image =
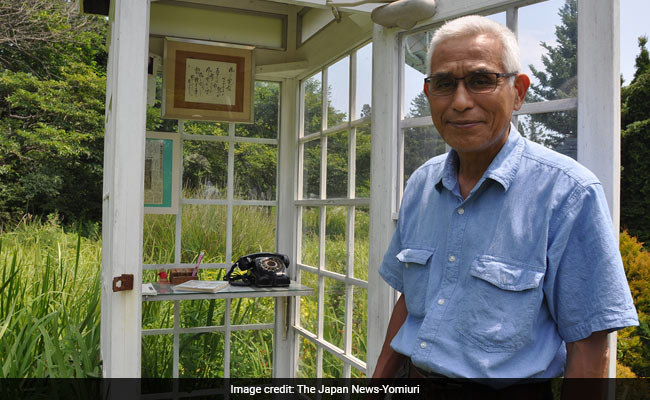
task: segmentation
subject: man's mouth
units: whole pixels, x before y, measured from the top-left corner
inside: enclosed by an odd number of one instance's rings
[[[470,128],[476,126],[481,123],[481,121],[475,120],[455,120],[451,121],[448,121],[449,124],[456,127],[461,128],[466,128],[464,129]]]

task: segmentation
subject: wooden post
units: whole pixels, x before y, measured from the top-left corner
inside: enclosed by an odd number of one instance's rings
[[[149,1],[111,0],[110,13],[109,57],[106,102],[106,118],[104,160],[102,252],[101,356],[103,363],[103,376],[108,378],[129,377],[141,377],[141,295],[144,151],[145,144],[146,85],[148,45]],[[131,273],[134,277],[132,290],[113,292],[112,285],[113,277]]]

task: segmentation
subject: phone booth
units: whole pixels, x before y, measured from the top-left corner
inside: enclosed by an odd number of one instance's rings
[[[519,37],[523,63],[540,65],[540,41],[551,42],[560,12],[572,13],[577,20],[576,72],[545,96],[532,97],[514,117],[524,135],[547,138],[547,144],[588,166],[602,181],[617,232],[619,219],[620,103],[618,0],[577,0],[577,13],[558,0],[437,0],[431,14],[400,12],[406,19],[372,13],[378,3],[316,0],[151,0],[82,0],[83,12],[106,15],[110,22],[104,177],[101,356],[104,377],[371,377],[397,295],[379,278],[378,269],[395,227],[405,180],[420,163],[446,150],[431,121],[421,93],[427,44],[432,32],[446,20],[469,14],[482,14],[508,25]],[[160,281],[158,273],[196,267],[202,280],[219,280],[241,257],[264,252],[240,262],[261,282],[270,282],[270,288],[248,286],[223,294],[142,294],[142,283]],[[290,285],[277,273],[286,260]],[[555,130],[549,121],[560,119],[566,128]],[[611,354],[615,354],[615,335],[610,335]],[[616,357],[611,357],[610,376],[614,376]],[[548,15],[551,22],[540,23],[539,15]]]

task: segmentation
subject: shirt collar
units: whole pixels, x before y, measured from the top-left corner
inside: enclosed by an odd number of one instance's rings
[[[492,179],[498,183],[507,191],[518,170],[525,143],[515,126],[511,123],[509,135],[506,142],[497,155],[493,160],[475,187],[479,187],[485,179]],[[440,191],[444,186],[448,191],[453,191],[457,184],[458,158],[456,151],[452,149],[448,154],[443,167],[437,179],[435,187]]]

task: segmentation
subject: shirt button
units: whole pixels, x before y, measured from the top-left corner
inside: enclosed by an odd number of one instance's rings
[[[437,303],[440,305],[444,305],[445,301],[445,300],[441,298],[442,299],[439,299]]]
[[[424,341],[420,343],[420,347],[423,349],[425,349],[427,346],[426,341],[425,343]]]
[[[456,257],[452,255],[450,255],[448,259],[450,263],[451,262],[454,262],[456,259]]]
[[[457,211],[458,214],[460,215],[464,214],[464,210],[463,208],[459,208]]]

